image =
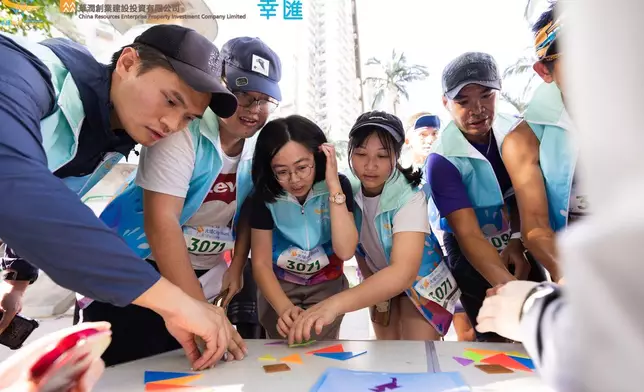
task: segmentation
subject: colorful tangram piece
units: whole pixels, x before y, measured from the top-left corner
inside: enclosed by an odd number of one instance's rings
[[[301,356],[298,354],[293,354],[288,356],[280,359],[281,362],[285,362],[292,363],[303,364],[303,362]]]
[[[494,364],[478,364],[474,366],[488,374],[496,374],[513,373],[513,371],[500,365]]]
[[[307,352],[306,354],[311,355],[318,353],[335,353],[344,352],[344,349],[342,344],[335,344],[337,345],[330,346],[323,348]]]
[[[474,362],[473,360],[465,358],[457,357],[456,356],[452,358],[463,366],[466,366]]]
[[[497,350],[480,349],[472,348],[468,348],[464,350],[471,352],[482,355],[485,357],[498,354],[505,353],[505,352]]]
[[[527,354],[515,351],[511,351],[509,352],[505,352],[506,355],[513,357],[519,357],[523,358],[530,359],[529,355],[527,355]]]
[[[332,359],[341,360],[347,360],[364,354],[368,351],[358,352],[346,352],[342,344],[334,345],[315,350],[310,351],[305,354],[318,356]]]
[[[183,390],[189,388],[194,389],[201,389],[204,387],[198,387],[187,385],[187,384],[200,378],[203,376],[202,374],[192,373],[164,372],[156,371],[146,371],[144,374],[145,391],[160,391]]]
[[[316,340],[312,340],[314,339],[299,343],[297,343],[289,344],[289,348],[302,347],[304,347],[312,344],[316,342]]]
[[[534,363],[526,354],[516,351],[507,352],[495,350],[468,348],[464,350],[462,357],[453,357],[455,361],[463,366],[467,366],[473,362],[477,364],[496,365],[500,366],[509,371],[518,370],[530,372],[535,369]],[[486,371],[491,369],[491,372],[495,372],[499,368],[490,368],[484,367],[479,369]]]
[[[264,355],[258,358],[258,360],[263,361],[276,361],[277,359],[271,355],[269,354],[265,355]]]
[[[483,358],[484,360],[485,356],[481,354],[476,353],[469,351],[465,350],[462,356],[467,359],[471,360],[475,362],[480,362]]]
[[[263,366],[265,372],[268,373],[274,373],[278,372],[289,371],[291,370],[289,366],[288,365],[283,363],[278,363],[280,364],[267,365]]]
[[[342,360],[342,361],[357,357],[361,355],[366,354],[367,350],[362,352],[346,352],[316,353],[313,355],[331,359]]]
[[[485,364],[494,364],[502,366],[511,369],[526,371],[530,372],[532,370],[527,367],[519,362],[513,359],[505,354],[498,354],[490,357],[484,358],[481,362]]]
[[[509,357],[516,361],[520,363],[531,370],[535,370],[535,366],[532,360],[529,358],[514,356],[509,355]]]

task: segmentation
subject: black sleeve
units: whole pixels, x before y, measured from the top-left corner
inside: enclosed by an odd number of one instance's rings
[[[350,182],[346,176],[340,174],[339,179],[342,191],[346,197],[346,204],[348,211],[353,213],[354,209],[354,199],[352,191],[352,187]]]
[[[251,219],[250,217],[251,228],[255,229],[266,230],[272,230],[274,227],[274,221],[269,209],[267,207],[265,202],[255,195],[252,196],[251,203]]]

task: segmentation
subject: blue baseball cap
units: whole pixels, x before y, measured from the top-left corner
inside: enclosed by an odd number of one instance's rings
[[[281,79],[281,62],[279,56],[259,38],[245,37],[239,37],[230,40],[223,45],[221,53],[224,60],[224,70],[226,83],[231,90],[248,92],[253,91],[265,94],[281,102],[281,92],[278,84]]]
[[[439,117],[435,115],[423,115],[418,118],[414,124],[413,128],[414,130],[422,128],[431,128],[440,129],[440,125],[441,125]]]

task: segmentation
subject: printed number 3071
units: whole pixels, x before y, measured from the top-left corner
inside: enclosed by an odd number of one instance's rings
[[[448,294],[453,290],[453,287],[449,279],[445,279],[436,289],[428,293],[430,297],[434,298],[436,302],[438,302],[443,301]]]
[[[196,238],[192,238],[191,245],[188,249],[188,251],[193,253],[195,252],[216,254],[221,253],[224,249],[226,243],[214,241],[202,240]]]
[[[310,273],[319,271],[321,266],[319,260],[317,260],[313,263],[308,263],[310,264],[298,262],[292,260],[288,260],[287,263],[288,263],[286,267],[288,270],[300,272]]]

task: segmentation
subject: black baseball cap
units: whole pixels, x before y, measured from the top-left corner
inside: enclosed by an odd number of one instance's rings
[[[349,137],[359,130],[369,127],[374,127],[382,129],[388,132],[394,139],[398,143],[403,143],[405,139],[404,127],[401,120],[397,116],[381,111],[370,111],[359,116],[349,133]]]
[[[450,99],[454,99],[465,85],[475,84],[497,90],[501,90],[501,79],[496,62],[492,56],[488,54],[479,52],[468,52],[461,55],[449,63],[443,71],[442,80],[443,94]]]
[[[196,91],[212,93],[210,107],[219,117],[227,118],[233,115],[237,109],[237,99],[221,82],[222,70],[222,60],[218,48],[205,37],[194,30],[177,25],[156,25],[149,28],[136,38],[134,42],[144,44],[157,50],[164,55],[180,78]]]
[[[224,62],[225,78],[229,88],[235,91],[253,91],[265,94],[281,102],[281,91],[278,84],[281,79],[281,62],[279,56],[259,38],[245,37],[238,37],[230,40],[222,46],[222,55]]]

